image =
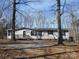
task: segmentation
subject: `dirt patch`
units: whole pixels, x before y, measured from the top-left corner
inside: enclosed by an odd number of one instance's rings
[[[43,59],[47,58],[52,59],[79,59],[79,46],[72,47],[64,46],[66,47],[60,46],[61,47],[57,46],[59,47],[55,46],[57,47],[49,47],[45,48],[33,49],[26,49],[20,50],[12,48],[13,49],[8,49],[4,48],[6,49],[2,48],[0,50],[0,59],[10,59],[23,58],[37,59]]]

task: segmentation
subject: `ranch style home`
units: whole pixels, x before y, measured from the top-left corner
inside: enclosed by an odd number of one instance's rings
[[[15,38],[18,39],[58,39],[58,32],[56,28],[37,28],[33,29],[29,28],[19,28],[21,29],[16,29],[15,32]],[[62,31],[63,39],[64,39],[68,40],[69,38],[69,33],[68,29],[62,29]],[[12,29],[8,29],[7,32],[7,39],[11,39],[12,35]]]

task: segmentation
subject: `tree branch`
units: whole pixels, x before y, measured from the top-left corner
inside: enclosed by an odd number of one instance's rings
[[[21,13],[19,9],[15,10],[20,14],[25,18],[27,17]]]
[[[66,4],[66,0],[64,2],[64,4],[62,9],[61,16],[64,12],[64,9]]]
[[[20,1],[15,4],[26,4],[32,2],[41,2],[39,1],[24,1],[22,2]]]

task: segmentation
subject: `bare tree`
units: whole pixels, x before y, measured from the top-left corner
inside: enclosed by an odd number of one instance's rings
[[[1,9],[0,10],[0,18],[1,18],[3,13]]]
[[[16,41],[15,36],[15,26],[16,14],[16,9],[18,11],[16,7],[16,5],[23,4],[27,6],[29,6],[28,3],[31,2],[39,2],[35,0],[31,1],[30,0],[28,1],[23,0],[19,0],[17,3],[16,0],[13,0],[13,13],[12,18],[13,16],[12,21],[12,40]],[[22,14],[21,12],[20,14]]]
[[[75,13],[76,11],[71,10],[69,14],[70,14],[71,20],[71,25],[72,29],[71,27],[72,32],[70,33],[72,33],[71,36],[73,37],[74,41],[77,41],[78,39],[78,31],[77,30],[79,26],[79,21],[77,15],[75,15]],[[72,36],[72,34],[73,34],[73,35]]]
[[[15,36],[15,25],[16,15],[15,17],[16,13],[16,0],[13,0],[13,13],[12,18],[13,16],[12,21],[12,40],[16,41]]]
[[[58,26],[58,45],[61,45],[59,44],[63,45],[62,33],[61,26],[61,17],[60,10],[61,12],[60,5],[61,7],[60,0],[57,0],[57,14]]]

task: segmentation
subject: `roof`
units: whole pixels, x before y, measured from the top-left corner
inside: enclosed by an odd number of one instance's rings
[[[44,32],[48,31],[52,31],[57,32],[59,30],[56,28],[36,28],[32,30],[39,31],[44,31]],[[68,32],[70,30],[66,29],[62,29],[62,31]]]
[[[24,28],[15,29],[16,31],[26,29],[37,31],[42,31],[40,32],[44,31],[42,32],[51,31],[57,32],[59,30],[56,28],[26,28],[22,27]],[[61,30],[67,32],[70,30],[64,28],[64,29]],[[13,29],[9,29],[7,30],[11,30]]]
[[[24,28],[16,28],[15,31],[26,29],[33,30],[31,28],[27,28],[23,27]],[[7,30],[11,30],[13,29],[9,29]]]
[[[26,29],[33,30],[30,28],[26,28],[25,27],[21,28],[15,29],[16,31]]]

